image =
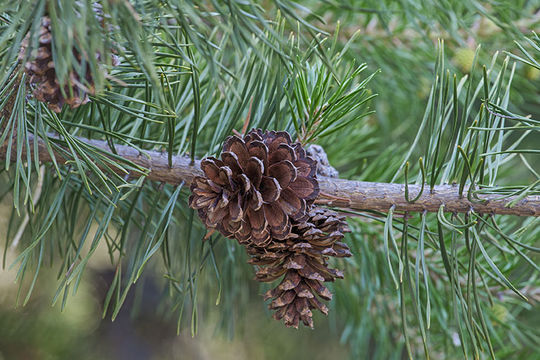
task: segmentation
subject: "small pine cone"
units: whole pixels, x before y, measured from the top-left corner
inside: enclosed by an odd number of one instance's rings
[[[55,66],[52,54],[52,47],[53,35],[51,29],[51,22],[49,16],[43,16],[41,20],[41,25],[39,30],[38,47],[26,58],[26,53],[28,49],[30,40],[30,33],[22,40],[19,56],[20,61],[27,60],[24,66],[24,70],[29,78],[29,83],[34,86],[33,94],[36,100],[47,103],[49,108],[56,113],[60,112],[64,104],[68,104],[72,108],[76,108],[90,101],[88,95],[94,93],[94,83],[91,76],[89,65],[87,65],[85,77],[83,82],[75,70],[70,69],[68,82],[62,86],[57,79]],[[82,62],[81,55],[76,49],[72,49],[79,62]],[[118,61],[117,57],[113,55],[112,60],[113,65],[117,65]],[[100,54],[96,54],[96,58],[100,60]]]
[[[189,200],[190,206],[198,211],[199,215],[207,227],[215,228],[227,237],[233,237],[243,244],[254,244],[262,247],[273,239],[286,239],[290,234],[292,226],[291,221],[300,221],[306,218],[306,212],[319,193],[319,186],[316,177],[316,162],[308,156],[299,143],[293,143],[288,132],[263,131],[254,129],[242,138],[235,136],[229,137],[224,143],[221,160],[213,157],[205,158],[200,165],[206,176],[195,178],[191,186],[192,195]]]
[[[33,93],[35,97],[38,101],[46,102],[51,110],[59,113],[65,101],[56,77],[55,67],[52,54],[52,36],[50,23],[50,19],[47,15],[41,18],[41,26],[39,30],[38,49],[34,50],[27,61],[24,66],[24,70],[29,77],[29,83],[35,86]],[[19,56],[19,60],[24,60],[30,39],[29,34],[22,40]]]
[[[276,311],[273,316],[277,321],[283,319],[286,326],[297,328],[301,320],[306,326],[313,328],[312,310],[317,309],[324,314],[328,314],[328,307],[318,299],[331,300],[332,295],[322,282],[333,281],[337,278],[343,278],[343,274],[340,270],[329,268],[327,262],[328,256],[339,257],[347,257],[352,255],[347,245],[341,241],[345,232],[349,232],[345,219],[331,210],[315,207],[309,213],[309,217],[306,221],[294,223],[290,237],[283,241],[274,240],[264,248],[251,246],[246,248],[251,257],[250,263],[257,266],[256,279],[262,282],[268,282],[276,280],[283,276],[279,285],[265,294],[265,300],[272,299],[269,308]]]

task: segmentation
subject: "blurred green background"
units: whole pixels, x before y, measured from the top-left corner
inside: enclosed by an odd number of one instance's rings
[[[51,306],[57,285],[57,275],[54,268],[47,267],[40,272],[40,281],[26,306],[16,306],[19,284],[15,282],[17,268],[0,270],[0,360],[83,359],[201,359],[222,359],[226,360],[295,358],[300,359],[339,359],[348,357],[347,347],[340,344],[330,323],[319,314],[314,315],[318,325],[315,331],[303,327],[297,330],[286,328],[279,322],[272,319],[261,298],[262,291],[254,288],[247,303],[235,317],[234,325],[236,337],[232,332],[228,335],[219,324],[223,307],[217,306],[199,314],[201,325],[196,336],[192,338],[189,327],[185,327],[177,337],[176,332],[176,315],[172,315],[163,307],[161,274],[148,272],[135,290],[131,292],[115,321],[111,323],[110,314],[102,320],[103,304],[115,270],[110,264],[106,247],[103,243],[90,261],[85,278],[75,295],[70,297],[62,312],[58,304]],[[5,238],[10,209],[10,199],[5,197],[0,206],[0,238]],[[16,251],[7,249],[6,264],[11,264],[17,255]]]
[[[346,313],[333,311],[340,301],[339,297],[330,304],[332,310],[328,318],[316,315],[316,330],[287,328],[272,319],[260,296],[264,292],[255,284],[250,284],[251,291],[222,300],[222,304],[202,307],[198,314],[198,334],[192,338],[189,326],[184,326],[177,337],[176,315],[172,317],[162,303],[162,273],[148,269],[141,284],[132,290],[118,317],[112,323],[109,314],[102,319],[104,300],[115,271],[108,260],[104,244],[93,258],[76,295],[70,298],[62,313],[59,304],[50,306],[57,284],[55,268],[46,263],[38,283],[27,306],[15,306],[19,286],[14,281],[17,268],[0,270],[0,360],[26,359],[342,359],[353,356],[343,329],[348,320]],[[328,137],[323,142],[332,164],[338,168],[343,176],[354,173],[359,180],[389,181],[397,169],[394,165],[382,166],[385,153],[404,151],[413,140],[424,111],[432,82],[435,64],[437,39],[444,39],[447,61],[451,69],[461,75],[468,74],[477,45],[482,45],[479,62],[488,65],[496,51],[516,52],[515,39],[534,30],[540,31],[540,3],[536,1],[446,1],[436,2],[412,0],[402,2],[386,1],[320,1],[304,0],[299,2],[320,17],[307,16],[315,25],[332,33],[339,23],[339,40],[342,45],[353,39],[348,45],[347,60],[368,64],[370,71],[381,71],[370,83],[371,90],[379,95],[372,103],[377,112],[350,129],[349,135],[362,140],[349,149],[341,147],[337,136]],[[512,100],[513,112],[538,118],[540,111],[540,71],[519,62],[513,85]],[[372,303],[360,308],[355,316],[370,321],[386,321],[383,315],[398,318],[399,311],[384,300],[395,295],[387,278],[385,283],[370,286],[379,290]],[[376,282],[381,277],[374,275],[355,276],[358,269],[348,268],[346,282],[337,286],[355,287],[358,300],[365,297],[366,280]],[[5,238],[13,199],[7,194],[0,203],[0,240]],[[362,229],[363,246],[380,244],[380,229]],[[540,323],[538,308],[534,306],[516,315],[532,326]],[[240,306],[224,307],[236,309],[229,323],[223,324],[223,302],[235,302],[239,299]],[[461,355],[457,346],[445,354],[434,352],[433,358],[460,359]],[[261,1],[271,17],[276,13],[273,1]],[[17,252],[9,247],[6,254],[6,264],[11,264]],[[506,309],[494,308],[491,315],[504,319]],[[387,330],[393,336],[400,336],[400,328]],[[356,248],[354,252],[369,256],[364,249]],[[244,273],[251,274],[244,260],[239,266],[247,269]],[[534,137],[527,148],[538,147]],[[366,354],[372,355],[368,341]],[[213,297],[215,291],[202,293]],[[351,155],[346,158],[339,155],[347,152]],[[236,281],[250,281],[248,277]]]

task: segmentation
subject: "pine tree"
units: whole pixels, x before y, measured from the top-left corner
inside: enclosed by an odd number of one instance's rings
[[[291,2],[144,0],[140,1],[40,0],[17,2],[1,0],[0,11],[0,201],[12,210],[5,231],[2,268],[17,268],[18,303],[27,304],[40,280],[40,271],[47,265],[57,272],[57,288],[52,303],[62,307],[85,279],[85,268],[99,247],[106,247],[115,274],[103,302],[103,314],[115,319],[127,298],[149,273],[161,276],[163,311],[177,319],[178,332],[189,328],[194,336],[205,323],[204,311],[216,306],[224,328],[232,328],[233,316],[254,300],[266,303],[287,326],[331,324],[355,358],[529,358],[537,354],[539,331],[533,320],[540,300],[537,262],[540,208],[539,143],[540,48],[538,8],[526,1],[424,3],[420,1]],[[315,309],[330,316],[317,318]],[[273,316],[261,306],[261,316]],[[257,290],[253,278],[263,282]]]

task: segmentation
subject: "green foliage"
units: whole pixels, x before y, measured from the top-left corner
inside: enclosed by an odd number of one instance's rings
[[[529,33],[539,22],[531,15],[534,5],[527,1],[469,2],[378,1],[270,2],[230,1],[102,1],[103,23],[95,15],[92,1],[37,1],[0,1],[0,144],[7,143],[6,160],[0,171],[0,202],[11,209],[1,267],[17,271],[18,304],[28,304],[40,280],[40,269],[50,266],[57,274],[57,287],[51,302],[63,309],[69,297],[81,287],[90,261],[103,251],[115,272],[103,301],[102,316],[115,319],[129,296],[144,282],[145,274],[158,274],[162,288],[159,310],[176,321],[177,331],[195,335],[207,324],[205,314],[218,307],[220,329],[231,336],[242,331],[234,326],[248,304],[262,300],[241,247],[215,234],[204,241],[206,231],[186,202],[190,192],[184,184],[175,186],[130,179],[129,174],[148,171],[117,155],[116,145],[128,145],[144,155],[149,149],[167,152],[169,163],[176,154],[199,158],[219,152],[225,137],[245,126],[290,131],[303,143],[321,143],[342,178],[370,181],[422,184],[425,193],[436,185],[454,183],[461,194],[474,202],[487,193],[504,197],[540,195],[538,150],[540,114],[538,80],[530,69],[539,69],[540,49],[538,35]],[[348,212],[353,233],[346,239],[355,256],[344,261],[347,279],[335,283],[329,323],[336,334],[356,358],[434,358],[533,357],[540,334],[532,318],[538,302],[538,219],[475,214],[447,214],[443,206],[436,214]],[[88,67],[79,65],[72,48],[92,54],[88,68],[97,89],[89,104],[55,114],[33,98],[17,56],[27,32],[35,48],[40,20],[45,11],[51,16],[54,39],[54,60],[60,82],[72,67],[83,79]],[[22,151],[40,136],[53,161],[41,166],[36,153]],[[112,151],[105,152],[84,139],[106,140]],[[121,64],[113,67],[109,59],[113,51],[120,56]],[[420,194],[406,194],[411,202]],[[57,155],[69,161],[61,166]],[[507,51],[505,59],[496,50]]]

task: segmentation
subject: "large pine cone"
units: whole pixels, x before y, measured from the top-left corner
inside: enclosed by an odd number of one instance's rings
[[[309,213],[309,218],[302,222],[294,222],[290,237],[283,241],[274,240],[264,248],[248,246],[247,251],[251,256],[250,263],[258,267],[256,279],[263,282],[268,282],[283,278],[279,285],[265,294],[265,300],[273,299],[268,308],[276,311],[273,316],[277,320],[283,319],[286,326],[297,328],[300,320],[307,326],[313,328],[312,310],[317,309],[326,315],[329,309],[319,299],[328,300],[332,299],[332,294],[322,283],[328,281],[333,281],[337,278],[343,278],[343,274],[340,270],[329,268],[327,262],[328,256],[339,257],[347,257],[352,255],[347,245],[341,241],[345,233],[349,231],[345,219],[333,211],[327,209],[314,207]]]
[[[224,236],[236,238],[242,244],[255,244],[259,246],[269,243],[271,239],[286,239],[291,233],[291,220],[300,221],[306,217],[307,210],[319,193],[319,187],[316,178],[316,162],[308,156],[299,143],[293,143],[288,132],[263,131],[254,129],[242,138],[235,136],[229,137],[224,143],[221,160],[213,157],[205,158],[200,165],[206,176],[195,178],[191,186],[192,194],[189,200],[191,207],[198,210],[199,215],[207,227],[219,230]]]
[[[54,112],[59,113],[64,104],[68,104],[71,108],[76,108],[90,101],[88,95],[94,93],[94,85],[89,66],[86,64],[85,79],[80,78],[78,72],[73,69],[69,70],[69,78],[64,86],[62,91],[62,86],[57,79],[55,67],[52,54],[52,47],[53,35],[51,31],[51,22],[49,16],[43,16],[41,20],[41,25],[39,32],[38,48],[30,54],[24,66],[24,70],[29,77],[29,83],[34,86],[33,94],[36,100],[47,103],[48,107]],[[25,60],[30,40],[30,33],[23,40],[21,44],[21,49],[19,53],[19,60]],[[73,52],[80,63],[82,63],[82,58],[80,52],[73,48]],[[112,65],[118,65],[118,58],[112,55]],[[95,54],[98,59],[100,59],[100,54]]]

